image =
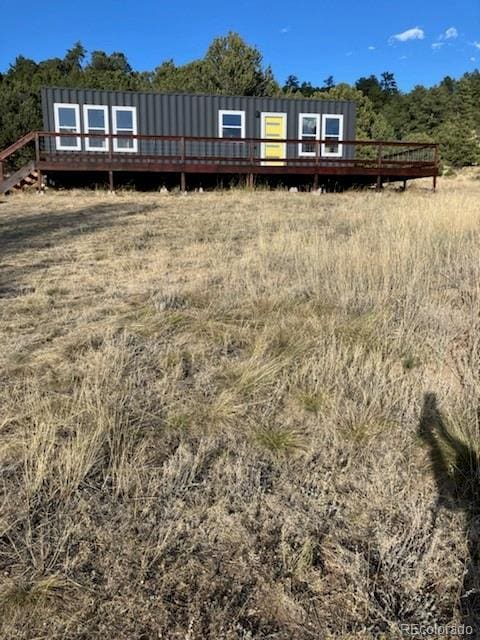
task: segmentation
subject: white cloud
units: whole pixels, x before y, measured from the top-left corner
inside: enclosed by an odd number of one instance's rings
[[[443,42],[436,42],[431,45],[432,47],[432,49],[437,50],[441,48],[444,44]]]
[[[368,48],[369,51],[373,51],[377,49],[375,48],[377,47],[370,45]]]
[[[442,38],[449,39],[454,39],[458,37],[458,30],[454,27],[449,27],[445,32],[442,37]]]
[[[399,60],[404,60],[408,59],[408,56],[404,55],[400,57]]]
[[[470,62],[476,62],[476,58],[475,57],[471,57],[470,60]]]
[[[282,34],[286,34],[286,33],[290,32],[291,28],[291,27],[287,26],[289,27],[284,27],[280,29],[280,33]]]
[[[418,27],[414,27],[403,32],[391,36],[390,41],[391,43],[396,41],[399,42],[405,42],[411,40],[423,40],[425,36],[424,30]]]
[[[479,49],[480,49],[480,42],[476,41],[475,41],[471,44],[475,47]]]

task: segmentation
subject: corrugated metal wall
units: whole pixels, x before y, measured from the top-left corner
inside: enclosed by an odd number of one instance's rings
[[[298,139],[299,113],[330,114],[344,114],[344,139],[355,140],[356,103],[351,101],[319,100],[300,98],[227,96],[98,90],[53,88],[42,88],[42,102],[44,129],[48,131],[54,131],[54,103],[72,103],[79,104],[83,130],[83,104],[91,104],[113,106],[133,106],[137,107],[138,134],[153,135],[218,136],[218,110],[245,110],[246,137],[261,137],[261,112],[287,112],[287,138]],[[346,149],[346,156],[350,155]]]

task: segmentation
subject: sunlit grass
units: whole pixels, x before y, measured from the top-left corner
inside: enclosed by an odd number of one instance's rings
[[[0,545],[2,613],[0,628],[4,638],[110,638],[267,639],[350,638],[355,629],[370,629],[358,638],[395,637],[401,621],[460,620],[459,598],[467,552],[461,509],[443,509],[433,528],[431,512],[437,500],[435,477],[425,444],[417,434],[424,392],[435,392],[454,440],[444,442],[445,457],[454,474],[456,440],[476,452],[476,403],[479,396],[480,218],[478,181],[445,182],[437,195],[421,185],[406,192],[325,194],[239,191],[163,196],[125,192],[113,197],[85,192],[13,197],[0,207],[0,338],[0,459],[2,478]]]

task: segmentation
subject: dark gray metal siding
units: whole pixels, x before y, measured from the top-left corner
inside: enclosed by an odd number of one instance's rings
[[[135,106],[137,110],[138,134],[145,135],[153,135],[218,136],[218,110],[245,110],[245,137],[261,137],[261,112],[285,112],[287,116],[287,138],[298,139],[298,119],[300,113],[330,114],[342,114],[344,118],[344,126],[343,139],[348,140],[355,140],[356,112],[356,103],[352,101],[322,100],[299,98],[229,96],[100,90],[53,88],[42,88],[42,103],[44,126],[45,131],[54,131],[54,103],[79,103],[82,131],[84,131],[83,114],[83,104],[115,106]],[[346,149],[346,156],[350,155]]]

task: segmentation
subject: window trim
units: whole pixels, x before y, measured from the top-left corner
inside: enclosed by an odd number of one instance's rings
[[[321,122],[321,114],[317,113],[300,113],[298,123],[298,139],[302,140],[298,146],[298,152],[299,156],[308,157],[316,157],[316,151],[310,152],[303,151],[302,148],[304,144],[308,144],[308,141],[302,139],[303,135],[303,118],[305,117],[316,118],[316,131],[315,138],[311,138],[316,141],[320,140]]]
[[[343,157],[343,146],[341,143],[343,139],[344,119],[344,114],[330,114],[322,114],[322,134],[321,136],[322,140],[326,140],[326,124],[327,118],[331,118],[339,120],[339,131],[338,142],[334,144],[338,144],[338,152],[328,152],[326,149],[326,144],[322,143],[321,155],[325,157]]]
[[[119,111],[130,111],[132,114],[132,120],[133,130],[126,135],[138,135],[137,120],[137,107],[133,106],[124,106],[116,105],[112,107],[112,131],[115,136],[130,130],[119,128],[117,126],[116,113]],[[113,151],[121,153],[134,153],[138,152],[138,139],[133,139],[133,146],[130,148],[118,148],[118,138],[113,138]]]
[[[241,126],[240,124],[241,133],[240,138],[245,138],[245,110],[232,110],[228,109],[226,110],[219,110],[218,115],[218,128],[219,138],[228,139],[223,134],[223,130],[226,125],[223,125],[223,115],[241,115]]]
[[[54,127],[56,133],[63,133],[59,130],[66,127],[60,127],[60,121],[59,112],[61,108],[67,108],[74,109],[75,113],[75,129],[72,133],[72,137],[76,138],[76,146],[64,145],[62,144],[63,136],[57,136],[55,139],[56,150],[63,151],[81,151],[82,146],[80,137],[75,136],[75,133],[80,134],[81,132],[80,111],[80,107],[78,103],[58,103],[54,102]]]
[[[104,153],[109,151],[109,110],[107,105],[85,104],[83,106],[83,130],[85,134],[89,134],[90,132],[95,133],[95,130],[100,131],[100,130],[105,132],[104,145],[103,147],[94,147],[90,146],[90,137],[85,138],[85,151],[103,152]],[[97,127],[88,127],[88,111],[91,109],[102,110],[104,113],[105,123],[105,127],[101,129]],[[102,138],[94,138],[97,140]]]

